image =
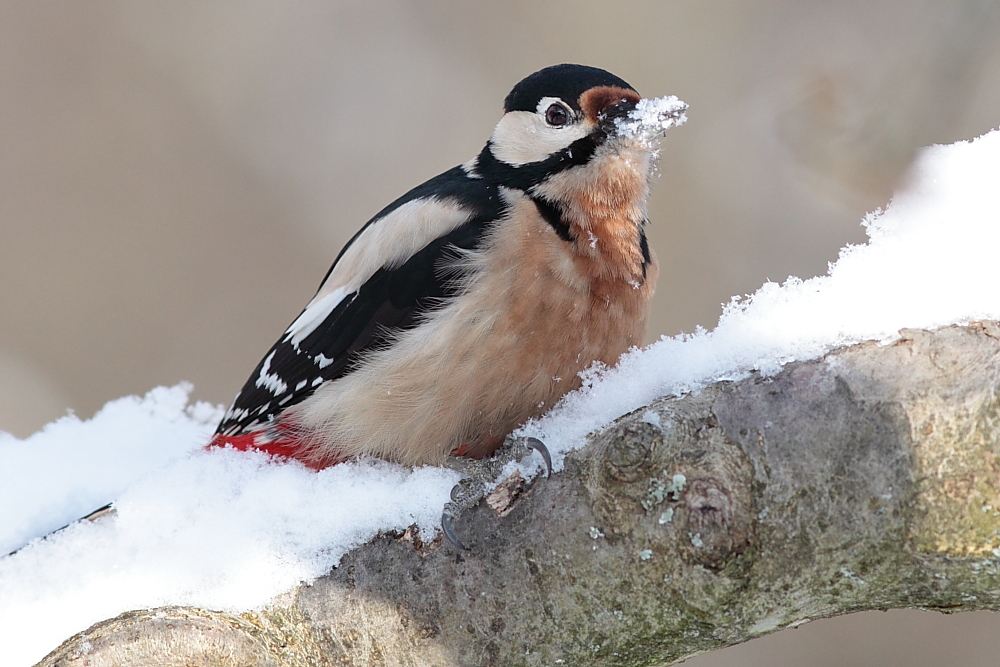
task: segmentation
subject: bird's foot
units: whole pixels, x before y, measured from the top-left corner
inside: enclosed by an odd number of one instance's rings
[[[488,486],[495,481],[509,462],[522,460],[533,450],[538,452],[544,460],[546,469],[545,476],[549,477],[552,471],[551,457],[549,451],[541,441],[532,437],[514,438],[508,437],[501,448],[491,458],[479,460],[460,457],[450,457],[446,465],[461,472],[464,476],[451,490],[451,501],[445,505],[441,521],[442,531],[449,542],[460,550],[470,550],[459,539],[453,527],[453,519],[476,504],[486,496]]]

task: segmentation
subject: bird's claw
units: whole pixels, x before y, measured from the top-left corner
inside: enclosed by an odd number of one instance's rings
[[[546,446],[539,439],[532,437],[508,438],[498,453],[489,459],[479,460],[456,458],[450,459],[447,465],[467,475],[455,485],[451,492],[451,501],[445,505],[441,520],[441,528],[446,539],[458,549],[465,551],[470,550],[459,539],[452,522],[454,518],[475,505],[486,495],[487,484],[497,478],[508,462],[520,460],[532,450],[536,450],[542,457],[546,466],[545,477],[550,477],[552,470],[551,456]]]
[[[460,550],[468,551],[469,547],[465,546],[459,539],[452,525],[452,513],[448,508],[449,502],[441,516],[441,527],[444,535],[451,544]]]
[[[458,482],[451,490],[451,501],[445,505],[441,520],[442,532],[449,542],[460,550],[466,551],[470,549],[460,541],[452,525],[452,519],[477,503],[486,495],[486,482],[484,478],[481,461],[463,460],[462,473],[469,475]]]
[[[546,467],[545,477],[550,478],[552,471],[552,464],[550,452],[544,444],[539,439],[532,437],[527,437],[523,440],[527,446],[536,451],[541,455],[545,463]]]

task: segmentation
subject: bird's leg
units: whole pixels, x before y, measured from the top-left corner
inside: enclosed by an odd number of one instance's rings
[[[513,438],[509,436],[495,454],[487,459],[478,460],[461,457],[450,457],[445,465],[462,473],[464,477],[451,490],[451,501],[445,505],[440,523],[445,536],[457,549],[469,550],[459,539],[453,528],[452,520],[466,510],[474,506],[485,496],[488,484],[496,480],[506,465],[512,461],[520,461],[533,450],[537,451],[543,458],[546,468],[545,476],[549,477],[552,471],[551,457],[549,451],[541,441],[532,437]]]

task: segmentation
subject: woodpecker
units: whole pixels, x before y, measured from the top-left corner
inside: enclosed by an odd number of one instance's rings
[[[565,63],[543,69],[520,81],[505,99],[503,113],[489,141],[476,157],[410,190],[372,217],[340,252],[311,300],[259,363],[218,426],[211,445],[260,450],[295,459],[317,469],[366,454],[409,465],[440,464],[449,456],[487,457],[520,425],[552,407],[561,397],[581,384],[579,373],[596,362],[614,365],[621,354],[642,342],[657,275],[657,259],[646,237],[648,187],[657,152],[650,138],[683,121],[686,105],[672,97],[646,101],[623,79],[599,68]]]

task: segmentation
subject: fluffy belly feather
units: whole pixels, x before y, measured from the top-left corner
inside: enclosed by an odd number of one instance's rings
[[[308,444],[309,456],[319,463],[368,454],[409,464],[437,464],[457,449],[472,457],[488,456],[512,429],[549,409],[564,394],[580,385],[578,373],[598,360],[611,366],[628,347],[642,343],[656,271],[655,257],[641,280],[597,278],[593,257],[580,257],[540,216],[529,198],[514,200],[503,234],[494,234],[485,249],[469,260],[473,267],[467,294],[431,315],[423,324],[401,335],[390,348],[371,354],[355,372],[320,387],[311,398],[288,410],[288,422]]]

